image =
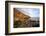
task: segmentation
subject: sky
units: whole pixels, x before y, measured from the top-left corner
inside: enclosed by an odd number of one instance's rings
[[[16,9],[23,12],[21,13],[23,13],[31,17],[39,17],[40,13],[40,9],[38,8],[18,8]]]

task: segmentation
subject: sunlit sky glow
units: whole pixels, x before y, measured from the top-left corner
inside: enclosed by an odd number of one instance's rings
[[[40,13],[40,12],[39,8],[15,8],[17,9],[23,13],[26,14],[31,17],[31,16],[34,17],[39,17]]]

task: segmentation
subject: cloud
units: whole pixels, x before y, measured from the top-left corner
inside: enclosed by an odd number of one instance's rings
[[[30,16],[35,17],[39,17],[40,13],[40,12],[39,8],[16,8],[20,11],[22,11],[22,13],[28,14]],[[24,11],[24,12],[23,13],[23,11]]]

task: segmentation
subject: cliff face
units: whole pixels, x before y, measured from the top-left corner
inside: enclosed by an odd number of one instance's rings
[[[20,13],[22,12],[17,10],[17,9],[14,9],[15,14],[14,12],[15,21],[18,21],[19,20],[23,22],[30,18],[29,16],[22,13]]]

